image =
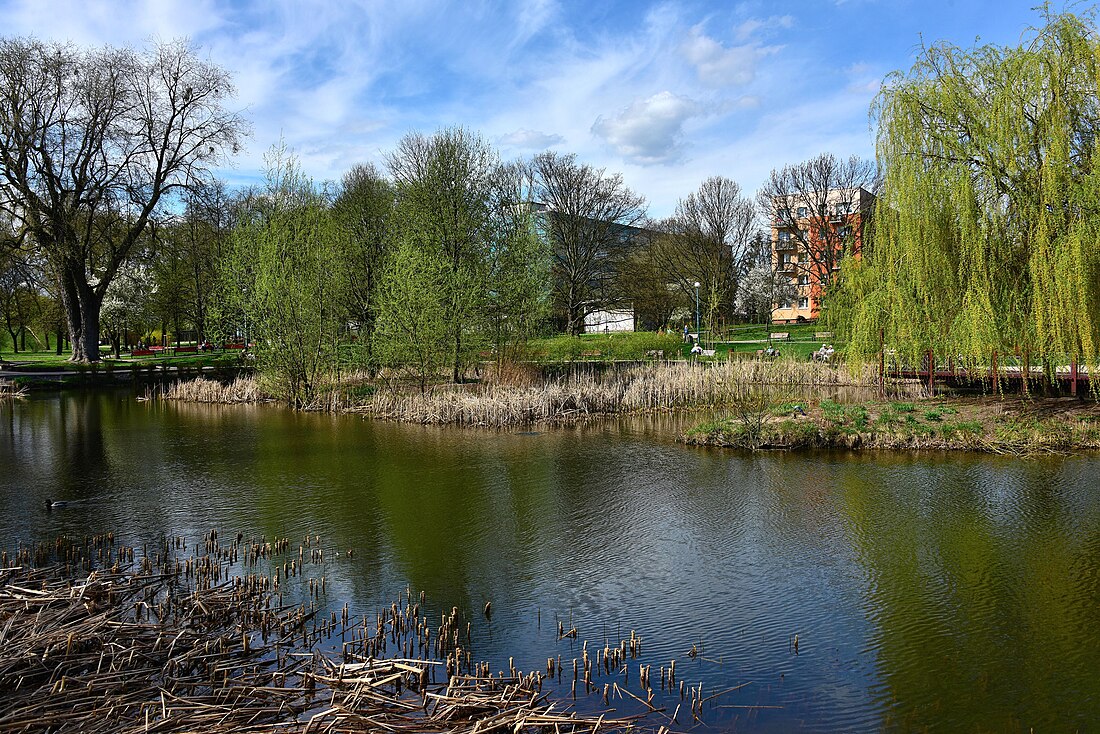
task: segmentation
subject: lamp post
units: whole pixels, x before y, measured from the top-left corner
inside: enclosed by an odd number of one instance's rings
[[[695,317],[696,334],[700,336],[700,318],[699,295],[700,281],[694,281],[695,295]]]

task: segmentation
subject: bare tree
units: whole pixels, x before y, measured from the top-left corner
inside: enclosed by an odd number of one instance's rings
[[[752,201],[742,195],[740,186],[732,180],[722,177],[712,177],[705,180],[697,190],[678,202],[675,215],[659,225],[664,234],[654,252],[670,283],[674,283],[685,297],[694,300],[696,296],[695,283],[699,283],[698,293],[700,309],[705,318],[708,329],[715,330],[720,317],[733,315],[739,285],[752,266],[757,255],[753,245],[756,221],[756,214]]]
[[[791,259],[785,269],[794,282],[811,288],[820,299],[831,284],[842,259],[858,250],[863,240],[863,229],[873,204],[873,194],[877,187],[875,162],[863,160],[856,156],[843,160],[827,153],[809,160],[774,170],[757,194],[757,204],[760,211],[774,229],[781,248],[796,251],[797,259]]]
[[[615,304],[621,299],[615,288],[617,265],[637,242],[638,226],[645,217],[645,200],[627,187],[619,174],[612,175],[577,161],[575,155],[564,155],[548,151],[538,155],[532,161],[532,199],[546,206],[542,226],[552,249],[552,278],[555,307],[569,334],[581,333],[587,314]]]
[[[105,293],[149,225],[174,193],[209,176],[209,166],[235,150],[247,126],[241,117],[223,106],[234,91],[227,71],[201,59],[182,41],[159,44],[143,53],[121,48],[83,49],[69,44],[47,43],[32,39],[1,39],[0,44],[0,207],[46,259],[65,308],[74,362],[99,360],[100,311]]]
[[[659,263],[661,259],[656,251],[663,243],[659,237],[652,239],[643,246],[628,254],[618,266],[618,291],[631,300],[637,322],[642,329],[649,330],[661,328],[669,324],[678,309],[690,307],[690,303],[680,288],[669,279],[666,268]]]

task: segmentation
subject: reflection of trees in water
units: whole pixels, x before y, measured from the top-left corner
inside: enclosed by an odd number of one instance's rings
[[[103,396],[94,393],[80,392],[72,395],[64,395],[58,402],[58,416],[51,461],[56,462],[58,483],[57,496],[64,499],[89,499],[101,492],[105,481],[111,472],[104,440],[103,419]]]
[[[1094,497],[1082,508],[1071,484],[1059,484],[1064,466],[1043,462],[1018,463],[971,457],[954,457],[941,463],[886,457],[870,462],[853,462],[842,477],[842,496],[857,557],[867,576],[866,613],[876,628],[868,645],[874,650],[885,686],[879,694],[892,726],[1001,729],[1079,727],[1100,720],[1100,644],[1092,632],[1100,621],[1100,584],[1096,582],[1100,559],[1100,506]]]

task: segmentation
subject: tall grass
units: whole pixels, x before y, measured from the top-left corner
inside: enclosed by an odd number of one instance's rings
[[[506,366],[489,371],[482,384],[437,386],[427,393],[390,381],[387,388],[365,390],[362,374],[345,380],[341,388],[329,391],[306,409],[357,412],[381,418],[417,423],[498,426],[570,421],[588,416],[729,406],[743,395],[745,385],[771,386],[772,391],[794,399],[812,397],[816,391],[838,388],[870,389],[875,383],[875,370],[868,368],[856,374],[820,363],[751,361],[703,365],[679,362],[643,365],[617,370],[574,370],[557,377],[547,377],[531,366]],[[210,403],[257,402],[271,398],[255,378],[240,378],[227,384],[200,378],[171,386],[164,395],[168,399]]]
[[[494,380],[476,389],[441,389],[427,394],[394,392],[378,393],[357,410],[379,417],[410,422],[497,426],[572,420],[582,416],[727,406],[743,392],[737,388],[746,385],[772,385],[787,395],[807,394],[823,388],[873,386],[875,374],[871,368],[857,375],[816,363],[778,362],[733,362],[705,367],[682,363],[640,366],[604,373],[576,372],[535,385],[523,378],[518,385]]]
[[[232,404],[262,402],[272,400],[261,388],[259,383],[253,376],[235,378],[232,382],[225,383],[201,377],[190,380],[176,382],[168,386],[162,394],[163,399],[200,403],[209,403]]]

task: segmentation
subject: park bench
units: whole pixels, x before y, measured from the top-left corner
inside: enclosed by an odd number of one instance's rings
[[[701,356],[706,357],[715,357],[716,349],[703,349],[701,355]]]
[[[664,350],[647,350],[645,353],[646,358],[663,359],[664,355]]]
[[[198,353],[198,346],[184,346],[182,347],[174,347],[174,354]]]
[[[823,332],[815,332],[814,336],[816,340],[830,339],[834,337],[834,333],[829,331]]]
[[[231,343],[225,345],[225,349],[238,349],[242,350],[246,349],[246,345],[243,343]]]
[[[769,340],[777,340],[790,341],[790,332],[776,332],[769,334]]]
[[[152,349],[135,349],[131,351],[131,357],[135,357],[152,356],[156,354]]]

